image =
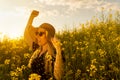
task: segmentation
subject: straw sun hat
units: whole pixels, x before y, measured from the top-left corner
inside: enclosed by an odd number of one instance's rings
[[[24,34],[24,38],[26,42],[29,46],[31,49],[34,41],[34,43],[37,43],[36,38],[36,34],[35,34],[39,28],[41,28],[45,29],[48,33],[48,35],[51,35],[49,36],[54,37],[55,33],[55,29],[51,24],[47,23],[44,23],[42,24],[38,27],[33,27],[32,25],[25,28]]]

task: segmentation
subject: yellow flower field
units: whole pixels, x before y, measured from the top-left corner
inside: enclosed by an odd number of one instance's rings
[[[64,51],[65,61],[65,74],[63,78],[63,80],[120,80],[120,13],[117,12],[117,14],[108,14],[106,19],[105,17],[104,21],[102,16],[100,20],[94,17],[93,19],[85,24],[81,24],[78,30],[77,28],[76,28],[71,31],[69,30],[64,30],[63,32],[59,32],[56,36],[61,40],[62,50]],[[30,74],[30,71],[28,67],[27,68],[28,60],[29,60],[31,55],[32,55],[32,51],[30,51],[23,38],[22,37],[19,39],[12,39],[14,40],[8,39],[4,39],[4,40],[0,42],[0,80],[30,80],[34,79],[36,80],[40,80],[40,75],[34,74]]]

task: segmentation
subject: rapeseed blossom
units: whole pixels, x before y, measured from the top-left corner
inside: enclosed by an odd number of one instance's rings
[[[25,59],[30,58],[30,54],[29,53],[25,53],[24,56]]]
[[[35,73],[34,73],[30,74],[30,75],[28,80],[40,80],[41,76]]]
[[[8,65],[9,63],[10,65],[10,59],[6,59],[4,62],[4,64]]]
[[[96,66],[92,64],[90,66],[90,76],[93,76],[97,70]]]

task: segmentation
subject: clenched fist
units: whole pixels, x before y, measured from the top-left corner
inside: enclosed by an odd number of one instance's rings
[[[36,17],[39,15],[39,11],[35,10],[33,10],[31,14],[31,16]]]

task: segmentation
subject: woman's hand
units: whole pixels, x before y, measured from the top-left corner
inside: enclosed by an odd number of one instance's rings
[[[39,15],[39,11],[35,10],[33,10],[31,14],[32,17],[37,17]]]
[[[62,49],[61,48],[61,44],[60,41],[56,38],[52,38],[51,40],[53,44],[54,47],[58,50]]]

